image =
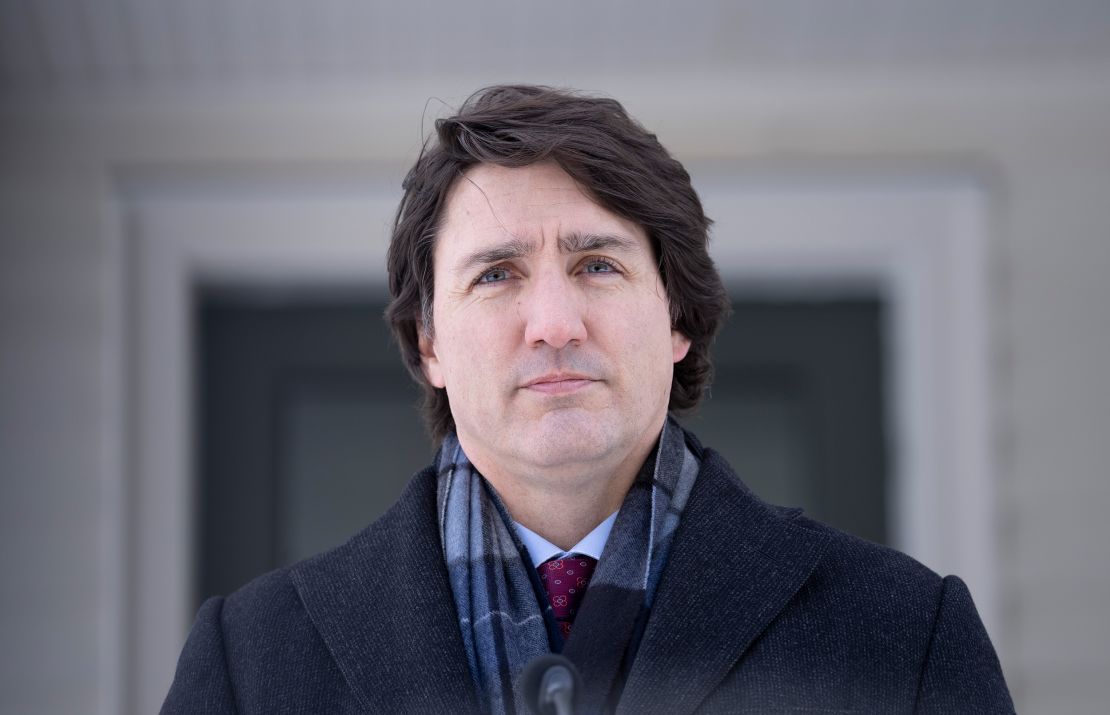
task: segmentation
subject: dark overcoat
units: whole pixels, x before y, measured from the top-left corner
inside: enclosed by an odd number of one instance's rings
[[[598,712],[618,687],[617,713],[1005,713],[1014,711],[998,661],[965,584],[954,575],[944,578],[899,552],[848,535],[800,515],[762,502],[742,484],[719,454],[695,445],[703,463],[680,523],[637,655],[623,678],[616,668],[595,665],[620,662],[604,652],[619,645],[591,641],[591,620],[611,617],[589,609],[589,593],[564,654],[579,666],[584,680],[583,711]],[[339,548],[261,577],[230,596],[210,599],[201,607],[180,659],[163,713],[460,713],[480,710],[466,659],[437,530],[435,472],[430,467],[415,476],[397,503],[380,519]]]

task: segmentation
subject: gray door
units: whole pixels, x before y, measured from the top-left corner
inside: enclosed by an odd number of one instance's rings
[[[197,604],[209,594],[228,593],[257,575],[342,542],[381,514],[394,501],[413,472],[427,464],[433,454],[416,411],[419,392],[406,373],[382,319],[384,299],[340,297],[265,303],[240,294],[206,294],[198,309],[198,523]],[[876,542],[886,540],[881,304],[873,298],[827,302],[736,302],[734,314],[714,346],[716,374],[710,397],[697,414],[680,418],[708,446],[721,452],[751,488],[772,502],[803,507],[813,516]]]

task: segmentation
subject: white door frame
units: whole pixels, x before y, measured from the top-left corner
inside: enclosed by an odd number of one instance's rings
[[[891,484],[889,514],[896,545],[938,571],[959,573],[969,582],[988,630],[997,634],[998,606],[988,367],[986,252],[988,227],[985,193],[972,182],[956,177],[856,176],[792,169],[788,176],[719,165],[701,172],[691,167],[709,214],[716,220],[712,252],[725,279],[761,291],[827,293],[869,287],[879,292],[888,305]],[[165,695],[191,618],[193,549],[192,306],[198,285],[214,281],[282,288],[300,285],[374,286],[383,284],[388,227],[398,199],[399,167],[370,167],[362,174],[347,166],[321,191],[319,168],[302,178],[290,167],[280,182],[262,181],[263,189],[242,175],[214,190],[193,179],[138,177],[118,184],[125,250],[127,361],[129,372],[125,442],[129,474],[118,512],[126,516],[126,552],[120,555],[128,607],[124,623],[126,708],[134,712],[155,712]]]

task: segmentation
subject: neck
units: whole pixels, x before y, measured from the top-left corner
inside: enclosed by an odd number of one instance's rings
[[[492,464],[486,465],[471,459],[475,466],[495,488],[513,519],[562,549],[569,550],[612,513],[618,510],[654,444],[650,442],[613,464],[560,466],[557,470],[503,470]]]
[[[514,520],[543,537],[564,551],[568,551],[615,511],[619,509],[627,490],[626,486],[624,491],[615,496],[603,495],[588,500],[560,493],[553,493],[546,497],[538,497],[534,494],[519,495],[503,500]]]

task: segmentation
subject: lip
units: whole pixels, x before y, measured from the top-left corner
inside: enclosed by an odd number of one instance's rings
[[[523,388],[547,394],[556,395],[568,394],[585,388],[597,381],[589,376],[576,373],[551,373],[530,380],[524,384]]]

